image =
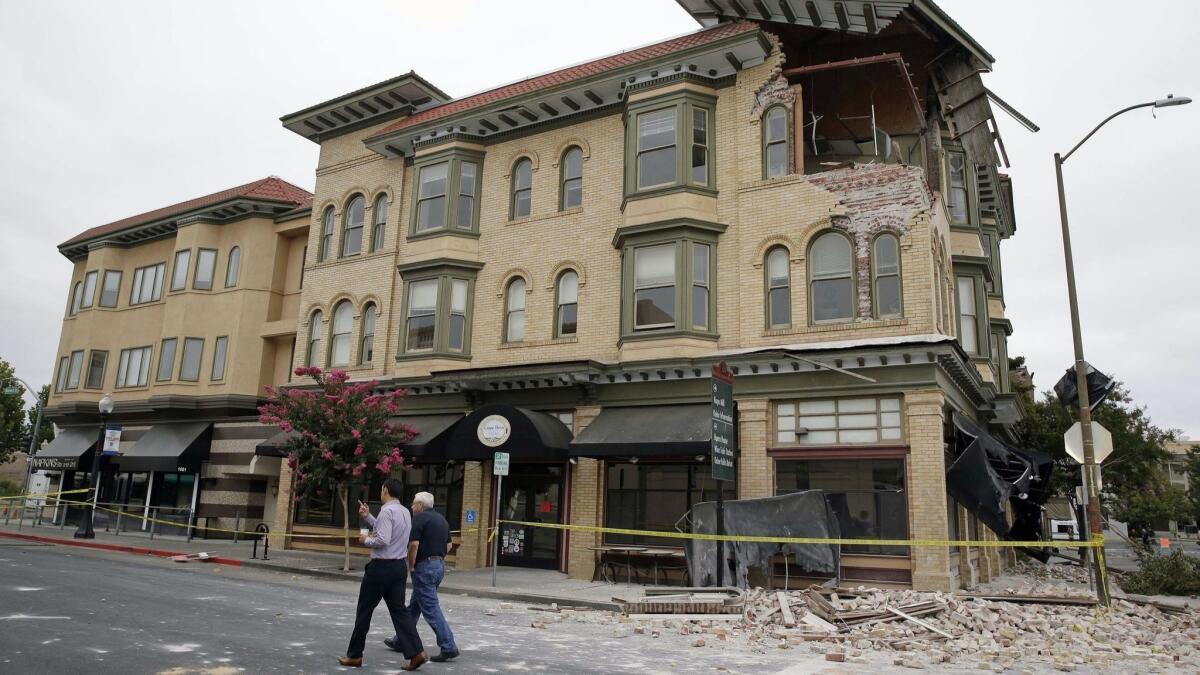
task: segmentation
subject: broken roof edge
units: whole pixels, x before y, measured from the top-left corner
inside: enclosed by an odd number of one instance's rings
[[[711,355],[718,357],[736,356],[777,351],[788,352],[809,352],[878,347],[887,347],[950,343],[957,342],[955,337],[938,333],[923,334],[817,342],[770,345],[714,351]]]

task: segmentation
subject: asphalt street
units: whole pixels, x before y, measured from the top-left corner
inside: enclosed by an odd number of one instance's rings
[[[132,675],[144,673],[231,675],[238,672],[261,673],[397,672],[405,660],[381,644],[392,632],[384,606],[378,607],[361,670],[338,667],[334,657],[344,653],[352,624],[358,584],[204,563],[177,563],[156,558],[0,540],[0,673],[86,673]],[[776,672],[796,663],[798,653],[774,649],[761,654],[730,643],[697,648],[687,636],[665,633],[660,637],[631,634],[629,626],[598,621],[545,621],[558,616],[520,604],[504,609],[498,601],[446,595],[442,601],[463,653],[458,662],[425,665],[421,673],[537,672],[541,673]],[[421,633],[430,655],[438,651],[431,632],[422,620]]]

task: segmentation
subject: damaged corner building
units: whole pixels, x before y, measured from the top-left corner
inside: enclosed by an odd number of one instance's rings
[[[101,497],[136,513],[165,512],[198,537],[266,522],[274,533],[332,534],[341,530],[341,505],[325,495],[293,501],[294,476],[280,457],[289,439],[256,419],[265,386],[308,387],[295,367],[346,368],[354,378],[409,391],[399,419],[418,433],[402,450],[413,468],[396,472],[409,494],[429,490],[457,532],[451,564],[462,570],[495,565],[552,568],[576,577],[688,583],[682,540],[651,535],[706,527],[718,488],[732,513],[757,504],[767,520],[738,524],[741,533],[871,540],[1032,539],[1040,529],[1044,462],[1011,446],[1022,409],[1009,368],[1001,250],[1017,228],[997,114],[1011,133],[1031,133],[1037,127],[983,84],[994,58],[932,1],[678,0],[700,25],[688,34],[567,67],[547,61],[545,74],[456,99],[412,71],[372,85],[347,80],[344,94],[281,117],[285,128],[321,148],[313,194],[271,179],[83,230],[58,248],[75,265],[47,415],[64,432],[33,461],[66,490],[87,484],[98,398],[112,390],[125,455],[101,459]],[[758,571],[743,581],[777,586],[826,579],[937,592],[989,580],[1014,560],[1010,549],[865,543],[753,553]],[[733,372],[735,478],[719,484],[712,479],[710,368],[723,360]],[[370,472],[348,497],[374,503],[384,476]],[[500,525],[498,557],[488,539],[495,520],[584,526],[568,531],[511,523]],[[497,504],[491,458],[507,451],[511,465]],[[261,287],[275,298],[234,313],[227,303]],[[123,311],[123,331],[112,333],[100,308]],[[324,547],[300,536],[286,546]]]

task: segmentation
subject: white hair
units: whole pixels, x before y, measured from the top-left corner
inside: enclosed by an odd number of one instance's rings
[[[434,497],[431,493],[422,491],[417,493],[414,497],[413,501],[422,504],[425,509],[432,509],[434,506]]]

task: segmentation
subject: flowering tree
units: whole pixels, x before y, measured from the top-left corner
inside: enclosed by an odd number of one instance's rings
[[[311,376],[319,386],[315,389],[293,388],[278,390],[268,387],[269,401],[259,407],[261,423],[276,425],[286,432],[296,432],[287,445],[287,461],[295,476],[294,502],[310,495],[336,494],[343,511],[344,570],[349,571],[350,538],[348,493],[351,482],[357,480],[370,483],[370,472],[376,471],[385,476],[403,464],[399,446],[416,435],[410,427],[388,421],[399,412],[399,402],[406,393],[402,390],[374,393],[377,382],[350,383],[345,371],[335,369],[325,373],[318,367],[301,367],[294,371],[297,376]]]

